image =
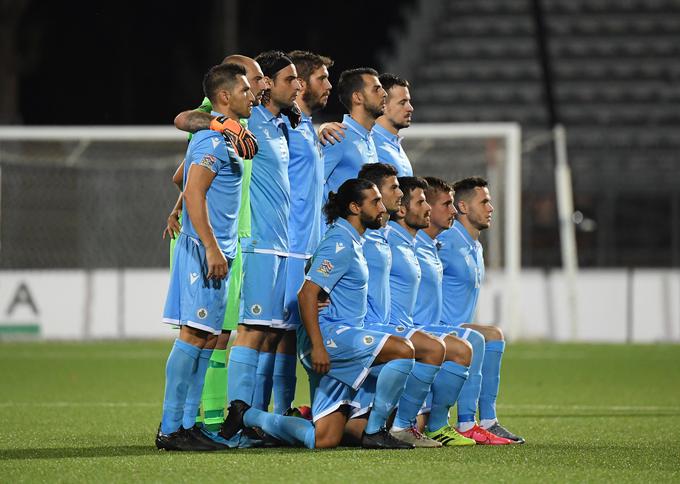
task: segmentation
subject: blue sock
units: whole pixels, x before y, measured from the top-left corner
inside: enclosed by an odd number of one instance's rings
[[[440,368],[439,366],[415,362],[413,369],[406,382],[404,391],[399,401],[397,413],[393,425],[397,429],[403,429],[411,427],[415,422],[418,412],[422,407],[423,403]]]
[[[469,376],[462,389],[458,401],[458,422],[474,422],[477,411],[477,408],[482,381],[482,367],[484,359],[485,340],[482,334],[471,329],[466,338],[472,346],[473,352],[471,364],[469,368]]]
[[[479,400],[479,406],[480,420],[489,419],[496,419],[496,403],[500,381],[501,362],[505,346],[505,341],[499,340],[487,342],[485,346],[485,354],[482,369],[482,382]]]
[[[312,422],[298,417],[289,417],[266,412],[251,407],[244,415],[244,424],[249,427],[259,427],[267,434],[284,441],[292,445],[303,445],[308,448],[313,449],[315,446],[315,428]]]
[[[198,361],[188,389],[183,412],[183,421],[182,426],[186,429],[190,429],[195,425],[196,419],[200,406],[205,377],[213,350],[211,349],[201,349]]]
[[[373,405],[365,430],[368,435],[377,432],[386,425],[386,420],[396,405],[404,390],[405,384],[414,366],[415,361],[412,359],[397,359],[387,362],[380,372],[376,384],[376,393],[374,398]]]
[[[297,356],[277,352],[274,366],[273,377],[274,413],[282,415],[290,408],[294,399],[297,379],[296,380]]]
[[[272,374],[274,369],[275,353],[269,352],[260,352],[257,366],[255,387],[253,396],[252,407],[262,410],[267,411],[270,403],[272,390]]]
[[[161,430],[165,435],[177,431],[182,423],[183,411],[188,389],[200,355],[201,349],[176,338],[166,364],[166,381],[163,406],[163,413],[161,425]]]
[[[448,424],[449,418],[449,410],[454,404],[458,398],[462,388],[469,375],[467,367],[451,361],[445,361],[436,377],[432,386],[432,402],[430,415],[427,426],[427,431],[433,431],[438,430]]]
[[[254,390],[256,378],[256,374],[259,355],[259,351],[245,346],[233,346],[230,352],[228,367],[228,401],[241,400],[250,405],[252,404]]]

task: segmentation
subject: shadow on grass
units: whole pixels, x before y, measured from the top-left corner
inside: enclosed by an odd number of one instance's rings
[[[75,447],[47,448],[0,449],[0,461],[40,459],[86,458],[133,456],[155,455],[159,456],[196,454],[198,452],[167,452],[158,450],[152,445],[124,445],[120,446]],[[307,449],[288,447],[273,448],[232,449],[227,451],[211,452],[199,452],[203,455],[258,454],[279,454],[298,453]],[[332,450],[335,452],[350,451],[355,452],[358,448],[339,448]],[[321,452],[326,450],[315,450],[315,452]]]

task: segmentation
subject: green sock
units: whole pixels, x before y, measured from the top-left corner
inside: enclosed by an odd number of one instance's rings
[[[218,430],[224,419],[224,411],[226,402],[227,380],[227,373],[226,358],[227,350],[214,350],[211,357],[210,364],[205,377],[205,381],[202,396],[202,404],[205,420],[204,418],[205,425],[208,430]]]

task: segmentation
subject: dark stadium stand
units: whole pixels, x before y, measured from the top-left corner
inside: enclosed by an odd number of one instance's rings
[[[580,260],[583,265],[680,265],[680,0],[542,0],[554,77],[554,92],[561,120],[566,127],[577,209],[598,222],[596,233],[579,233]],[[514,121],[522,123],[525,141],[546,131],[548,122],[531,0],[422,1],[408,33],[397,40],[395,55],[385,61],[387,69],[398,70],[411,80],[416,122],[459,122]],[[524,262],[531,265],[559,265],[559,254],[554,249],[558,234],[555,220],[541,227],[536,209],[546,200],[554,206],[551,151],[547,146],[525,152],[523,174],[525,235]],[[664,234],[617,249],[613,242],[625,244],[632,218],[646,230]],[[666,212],[665,223],[645,216],[653,206]],[[632,200],[638,201],[624,211],[617,206]],[[604,214],[614,206],[617,216]]]

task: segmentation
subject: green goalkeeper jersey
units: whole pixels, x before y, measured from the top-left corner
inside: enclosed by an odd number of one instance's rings
[[[247,160],[243,159],[243,166],[241,204],[239,213],[238,228],[238,237],[251,237],[251,218],[250,195],[250,185],[252,169],[252,160]],[[202,103],[196,110],[208,113],[212,113],[212,105],[209,99],[205,97]],[[248,124],[248,119],[241,119],[240,122],[247,130]]]

